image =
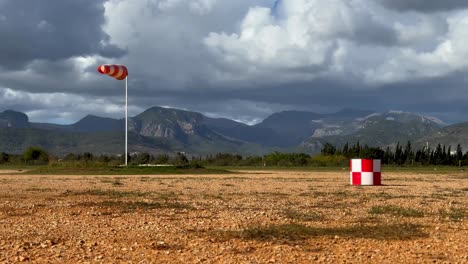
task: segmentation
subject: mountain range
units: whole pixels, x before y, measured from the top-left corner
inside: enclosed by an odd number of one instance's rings
[[[417,149],[428,143],[433,146],[439,143],[454,147],[459,143],[466,151],[468,147],[468,122],[448,126],[439,119],[412,113],[394,111],[379,113],[365,110],[345,109],[335,113],[325,114],[302,111],[286,111],[272,114],[260,123],[252,126],[224,118],[210,118],[200,113],[170,108],[153,107],[129,119],[129,151],[134,152],[146,152],[154,154],[182,152],[195,155],[203,155],[224,152],[237,153],[245,155],[255,155],[274,151],[301,152],[314,154],[319,152],[327,141],[339,147],[348,142],[352,144],[358,141],[362,144],[384,147],[388,146],[393,147],[399,142],[405,144],[409,139]],[[38,146],[60,156],[70,153],[90,152],[96,154],[115,154],[122,153],[124,148],[124,119],[115,119],[89,115],[73,124],[67,125],[31,122],[25,113],[8,110],[0,113],[0,151],[11,153],[20,153],[30,146]]]

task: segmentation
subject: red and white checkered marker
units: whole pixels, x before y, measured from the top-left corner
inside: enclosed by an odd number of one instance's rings
[[[100,65],[98,68],[98,72],[102,74],[106,74],[118,80],[123,80],[127,77],[128,73],[128,71],[126,67],[122,65]]]
[[[350,184],[355,185],[364,185],[368,186],[381,185],[381,160],[377,159],[351,159],[350,162],[350,170],[351,168],[350,177]]]

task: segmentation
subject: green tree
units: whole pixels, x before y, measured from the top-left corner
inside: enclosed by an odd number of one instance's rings
[[[349,144],[347,141],[343,148],[342,152],[343,156],[350,158],[349,157]]]
[[[179,152],[178,152],[174,158],[173,163],[177,166],[185,166],[189,165],[189,161],[185,155]]]
[[[378,159],[383,159],[385,154],[385,152],[379,148],[374,147],[370,147],[366,145],[365,146],[361,151],[361,158]]]
[[[150,161],[151,157],[149,153],[140,153],[133,157],[132,162],[132,163],[137,164],[148,164]]]
[[[170,158],[169,157],[167,154],[161,154],[154,157],[154,158],[153,162],[157,164],[165,164],[169,163]]]
[[[412,146],[410,141],[408,141],[404,151],[404,159],[403,163],[412,163],[414,159],[414,153],[412,149]]]
[[[81,159],[87,162],[90,161],[94,160],[92,159],[94,158],[92,153],[88,152],[84,152],[81,157]]]
[[[111,159],[110,158],[109,156],[105,155],[101,155],[96,159],[100,162],[105,163],[109,163]]]
[[[63,159],[65,161],[75,161],[77,160],[77,156],[75,154],[71,153],[70,153],[66,155],[65,155]]]
[[[394,160],[394,162],[398,165],[402,165],[404,162],[404,154],[402,148],[402,147],[398,141],[395,151]]]
[[[389,146],[387,146],[387,147],[384,154],[382,161],[383,164],[392,164],[393,162],[393,154]]]
[[[327,142],[324,146],[321,151],[321,154],[327,156],[335,155],[337,150],[335,146],[334,146],[330,143]]]
[[[40,148],[36,147],[29,147],[23,154],[23,158],[26,163],[31,164],[37,165],[48,164],[49,155],[46,151]]]
[[[462,148],[460,144],[458,144],[456,150],[456,154],[455,158],[456,160],[456,165],[458,165],[461,160],[462,162],[463,158],[463,152]]]
[[[10,158],[9,154],[5,153],[6,152],[1,152],[0,155],[0,164],[8,163],[10,159]]]
[[[433,160],[433,165],[441,165],[443,161],[443,150],[441,144],[439,143],[436,148],[434,152],[432,162]]]

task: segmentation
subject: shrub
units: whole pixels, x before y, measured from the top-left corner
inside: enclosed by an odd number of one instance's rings
[[[23,158],[26,163],[35,165],[39,165],[48,164],[49,158],[49,157],[48,153],[44,150],[40,148],[36,147],[29,147],[23,154]]]
[[[9,154],[2,152],[0,154],[0,164],[8,163],[10,159],[10,158]]]
[[[185,166],[189,165],[189,162],[186,156],[183,154],[179,152],[174,158],[173,163],[176,166]]]

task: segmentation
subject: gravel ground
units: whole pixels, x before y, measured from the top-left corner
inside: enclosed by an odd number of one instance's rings
[[[3,171],[0,175],[0,263],[32,262],[39,263],[301,263],[468,263],[468,223],[468,173],[462,172],[441,174],[395,173],[383,173],[383,187],[349,187],[349,172],[287,172],[283,171],[247,172],[226,175],[136,176],[49,176],[16,174],[12,171]]]

